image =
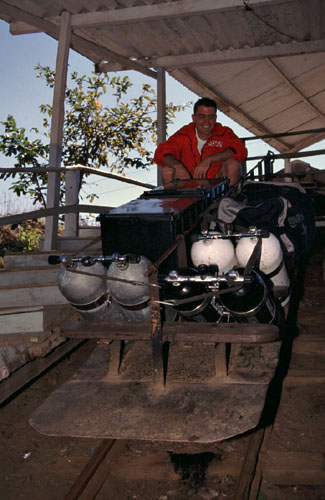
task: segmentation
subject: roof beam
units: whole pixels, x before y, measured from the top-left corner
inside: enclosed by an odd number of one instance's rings
[[[99,46],[94,43],[72,33],[71,40],[71,46],[73,49],[89,58],[89,51],[94,59],[94,62],[98,62],[104,59],[116,61],[128,69],[132,69],[151,77],[156,78],[156,72],[151,70],[147,67],[107,49]],[[24,11],[7,3],[3,0],[0,0],[0,16],[4,16],[5,19],[20,21],[36,27],[41,31],[58,40],[59,36],[60,25],[41,18]]]
[[[284,82],[298,95],[300,99],[304,101],[310,109],[312,109],[314,113],[315,113],[322,118],[324,118],[324,113],[322,113],[319,109],[314,106],[308,98],[304,96],[302,92],[294,85],[271,59],[267,58],[268,63],[272,68],[273,70],[277,72]]]
[[[147,21],[156,21],[171,18],[197,15],[201,15],[239,9],[244,10],[245,6],[243,0],[205,0],[177,0],[161,4],[156,4],[144,6],[93,12],[73,15],[71,22],[72,28],[93,27],[110,24],[123,24]],[[282,0],[249,0],[249,7],[268,5],[278,3]]]
[[[197,79],[191,72],[185,69],[180,69],[174,74],[173,72],[169,73],[178,81],[177,73],[179,72],[185,75],[186,79],[191,81],[195,87],[195,91],[191,86],[191,90],[199,96],[209,97],[216,101],[215,102],[220,110],[249,130],[254,128],[253,132],[257,135],[268,135],[273,133],[261,124],[255,121],[252,117],[247,114],[242,112],[240,109],[224,99],[220,94],[216,93],[213,89],[208,87]],[[285,142],[275,138],[265,141],[281,152],[288,152],[289,147]]]
[[[293,152],[299,151],[306,148],[311,145],[315,144],[320,141],[324,139],[325,139],[325,134],[323,133],[319,133],[321,134],[316,134],[308,135],[308,137],[302,140],[293,146],[287,151],[288,153]]]
[[[243,10],[245,7],[243,0],[210,0],[177,0],[161,4],[154,4],[138,7],[134,7],[118,9],[111,9],[77,14],[73,14],[71,18],[71,25],[72,29],[76,28],[95,27],[112,24],[126,24],[138,22],[157,21],[170,18],[199,15],[204,15],[239,9]],[[29,28],[28,23],[24,24],[15,21],[11,23],[11,34],[25,34],[35,32],[35,28],[32,24]],[[258,7],[272,4],[276,4],[284,0],[249,0],[249,7]],[[59,16],[48,20],[55,24],[59,22]],[[289,2],[295,0],[285,0]]]
[[[238,62],[242,61],[255,60],[272,57],[278,57],[308,53],[325,52],[325,40],[294,42],[282,44],[266,46],[236,49],[218,50],[210,52],[206,52],[191,54],[185,54],[169,56],[163,56],[149,59],[149,65],[152,67],[163,67],[166,69],[171,69],[175,67],[189,67],[199,65],[222,64],[230,62]]]

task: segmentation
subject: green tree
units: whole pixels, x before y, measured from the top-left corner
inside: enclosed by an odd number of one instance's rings
[[[62,162],[64,166],[79,164],[95,168],[106,167],[111,171],[122,173],[130,167],[147,169],[152,163],[152,146],[156,143],[157,123],[156,119],[157,103],[155,92],[149,84],[143,84],[141,95],[131,99],[127,97],[132,83],[128,77],[114,76],[110,77],[106,74],[95,74],[79,76],[75,71],[71,76],[72,85],[66,89],[65,100],[65,112]],[[43,131],[31,129],[38,138],[33,140],[28,137],[24,128],[19,128],[13,116],[8,116],[6,122],[1,122],[5,129],[0,136],[0,152],[9,157],[15,157],[14,167],[37,167],[44,168],[48,165],[50,126],[52,108],[49,104],[40,105],[40,110],[43,115]],[[38,202],[45,206],[45,196],[47,184],[47,172],[39,174],[23,172],[1,174],[1,179],[14,178],[11,188],[17,195],[29,195],[35,204]],[[56,74],[48,67],[36,66],[37,78],[43,78],[47,86],[54,87]],[[177,111],[184,109],[185,105],[168,104],[167,109],[167,123],[172,123]],[[108,107],[101,103],[109,88],[115,100],[114,106]],[[62,176],[61,183],[61,200],[64,196],[64,185]],[[81,179],[81,186],[89,174],[82,174]],[[88,195],[92,200],[96,195]]]

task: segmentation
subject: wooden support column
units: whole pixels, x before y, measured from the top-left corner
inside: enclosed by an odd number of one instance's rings
[[[77,207],[79,200],[80,170],[77,168],[66,171],[66,179],[65,186],[66,190],[65,197],[65,202],[66,206],[76,205]],[[73,212],[66,214],[64,220],[64,227],[63,236],[68,237],[77,237],[79,232],[79,211],[77,210]]]
[[[284,161],[284,172],[287,173],[291,174],[292,172],[291,162],[290,158],[286,158]],[[292,180],[291,176],[289,177],[285,177],[284,180],[286,182],[292,182]]]
[[[157,70],[157,129],[157,134],[158,144],[166,140],[166,86],[165,69],[160,66]],[[161,168],[159,166],[157,169],[157,184],[160,185],[162,184]]]
[[[64,113],[64,103],[66,84],[68,60],[71,36],[70,13],[64,11],[61,16],[60,32],[56,64],[56,71],[54,92],[53,99],[53,111],[51,125],[50,151],[49,158],[49,167],[61,167],[62,148]],[[60,187],[60,176],[59,172],[50,172],[48,176],[47,201],[47,208],[59,207]],[[46,222],[45,231],[44,250],[55,250],[57,246],[58,220],[58,215],[47,217]]]

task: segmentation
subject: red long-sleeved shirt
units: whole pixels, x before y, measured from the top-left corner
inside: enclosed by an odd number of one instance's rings
[[[202,149],[201,156],[198,150],[196,133],[194,122],[184,126],[174,134],[165,142],[160,144],[157,148],[154,157],[154,162],[161,166],[163,165],[163,158],[167,155],[172,155],[185,166],[192,176],[196,166],[205,158],[230,148],[234,151],[234,158],[240,162],[244,161],[247,157],[247,150],[244,144],[234,133],[229,127],[222,126],[220,123],[216,123],[212,133]],[[208,171],[207,178],[214,178],[221,168],[223,162],[213,162]]]

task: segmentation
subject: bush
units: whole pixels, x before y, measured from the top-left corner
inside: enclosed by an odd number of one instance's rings
[[[18,224],[0,226],[0,254],[2,257],[5,253],[12,252],[18,252],[37,251],[38,249],[40,239],[44,233],[44,222],[33,220],[29,220]]]

